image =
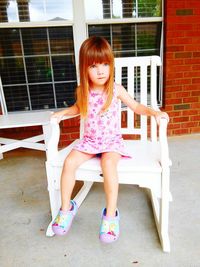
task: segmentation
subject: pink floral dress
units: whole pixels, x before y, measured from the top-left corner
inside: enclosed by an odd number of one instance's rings
[[[74,149],[87,153],[92,154],[99,154],[105,152],[116,152],[122,155],[122,156],[129,157],[129,156],[125,149],[122,136],[120,132],[119,108],[119,99],[117,98],[117,94],[115,86],[114,87],[113,98],[111,104],[105,113],[101,111],[106,99],[106,95],[101,92],[91,90],[89,94],[89,106],[88,115],[84,123],[84,134],[82,139],[75,145]]]

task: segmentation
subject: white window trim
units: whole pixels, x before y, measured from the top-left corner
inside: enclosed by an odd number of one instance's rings
[[[87,37],[88,36],[87,32],[87,28],[85,16],[85,11],[84,0],[73,0],[73,18],[74,22],[73,26],[74,44],[75,60],[76,64],[77,80],[78,82],[79,80],[79,51],[80,47],[83,42]]]
[[[163,20],[163,18],[161,17],[147,17],[143,18],[128,18],[112,19],[106,19],[90,20],[86,20],[86,24],[90,25],[95,24],[116,24],[139,23],[156,22],[162,22]]]
[[[73,21],[69,20],[64,20],[66,21],[49,21],[31,22],[12,22],[0,23],[0,28],[21,28],[44,27],[48,27],[65,26],[71,26],[73,25]]]

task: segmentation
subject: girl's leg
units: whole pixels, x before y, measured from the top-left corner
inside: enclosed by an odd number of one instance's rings
[[[121,155],[115,152],[107,152],[102,154],[101,163],[102,170],[104,179],[104,189],[106,196],[106,216],[113,217],[115,217],[117,207],[118,189],[118,183],[117,166],[118,162],[121,157]]]
[[[70,201],[72,193],[75,183],[75,172],[78,167],[84,162],[88,160],[94,156],[93,154],[89,154],[76,150],[72,150],[67,157],[64,162],[64,164],[61,177],[61,208],[64,212],[70,209]]]
[[[79,166],[81,164],[85,161],[93,157],[93,155],[87,154],[76,150],[72,150],[65,160],[62,172],[61,179],[61,208],[58,213],[52,224],[52,228],[53,232],[57,235],[63,235],[67,234],[72,224],[72,222],[76,214],[78,209],[77,205],[75,201],[71,200],[71,196],[75,183],[75,172],[76,170]]]

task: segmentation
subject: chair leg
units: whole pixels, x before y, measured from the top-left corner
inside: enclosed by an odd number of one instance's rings
[[[170,198],[169,183],[170,173],[169,168],[163,168],[162,181],[162,191],[161,206],[160,221],[161,226],[160,230],[161,234],[161,244],[162,242],[163,251],[168,252],[170,252],[170,244],[168,231],[169,213],[169,204]]]
[[[169,196],[166,196],[161,199],[161,209],[160,220],[161,224],[160,229],[160,236],[162,247],[164,252],[170,252],[170,244],[168,230],[169,212]]]
[[[49,225],[46,232],[46,236],[53,236],[54,234],[52,230],[52,223],[55,218],[57,215],[61,205],[61,203],[60,190],[50,190],[49,192],[50,206],[51,210],[52,220]]]
[[[79,207],[80,207],[85,198],[89,192],[93,184],[93,182],[88,181],[84,181],[84,185],[82,186],[80,190],[77,194],[74,199],[76,202],[78,206]]]
[[[168,230],[168,224],[169,214],[168,216],[169,210],[169,199],[161,199],[161,200],[156,197],[154,193],[150,190],[150,194],[154,216],[156,224],[157,229],[159,236],[162,248],[164,252],[170,252],[170,244]]]
[[[3,153],[0,152],[0,160],[3,159]],[[0,148],[1,148],[1,144],[0,143]],[[1,149],[0,149],[0,150],[1,150]]]
[[[46,232],[46,236],[51,237],[55,235],[52,229],[52,227],[53,219],[50,224],[48,226]]]

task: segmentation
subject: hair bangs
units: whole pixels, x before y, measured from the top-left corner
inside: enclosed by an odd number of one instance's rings
[[[88,50],[88,54],[86,60],[86,65],[89,66],[90,66],[95,63],[96,64],[106,63],[111,64],[113,63],[113,57],[109,50],[108,52],[108,50],[107,47],[101,47],[99,48],[94,46],[90,49]]]

